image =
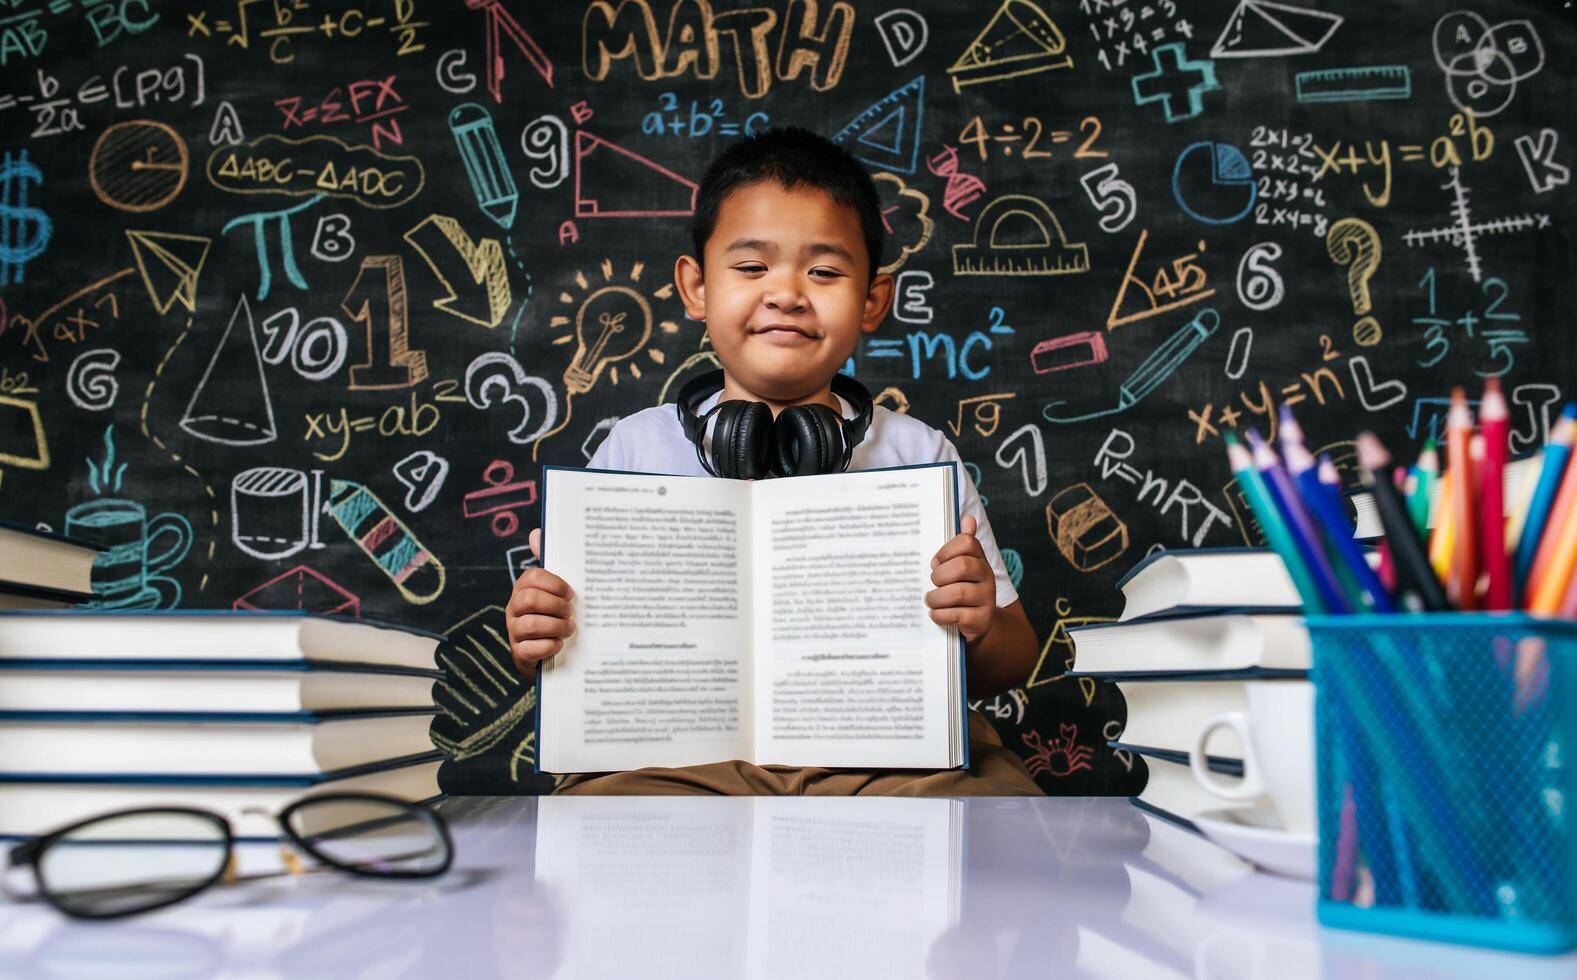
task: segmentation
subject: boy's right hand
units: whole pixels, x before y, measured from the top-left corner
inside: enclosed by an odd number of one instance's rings
[[[513,660],[518,670],[528,677],[536,675],[537,664],[562,650],[566,639],[575,632],[573,600],[575,593],[562,578],[540,567],[526,569],[515,582],[506,610],[506,628]],[[530,531],[528,541],[534,555],[540,560],[540,529]]]

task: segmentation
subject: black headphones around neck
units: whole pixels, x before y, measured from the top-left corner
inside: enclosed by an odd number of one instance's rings
[[[699,462],[712,475],[736,480],[821,474],[847,470],[855,446],[864,438],[873,417],[873,400],[868,390],[856,380],[840,372],[831,381],[831,392],[844,398],[857,410],[856,418],[849,419],[825,405],[815,404],[788,406],[774,419],[766,402],[734,400],[721,401],[703,416],[695,414],[698,406],[723,386],[723,370],[714,370],[688,381],[677,394],[677,410],[685,434],[695,446]],[[710,461],[702,450],[708,422],[715,414],[717,422],[711,436]]]

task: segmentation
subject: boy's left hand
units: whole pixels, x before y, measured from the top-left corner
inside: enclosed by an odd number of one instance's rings
[[[961,532],[941,548],[932,560],[932,583],[939,587],[925,594],[925,602],[931,609],[931,619],[942,625],[956,625],[966,642],[975,642],[989,630],[996,607],[994,573],[975,534],[976,522],[972,515],[962,517]]]

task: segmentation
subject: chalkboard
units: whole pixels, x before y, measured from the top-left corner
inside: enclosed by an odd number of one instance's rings
[[[1144,766],[1106,746],[1125,714],[1116,688],[1066,678],[1069,627],[1116,616],[1120,573],[1154,549],[1256,543],[1258,532],[1230,487],[1220,436],[1235,428],[1274,429],[1277,406],[1293,405],[1312,442],[1349,465],[1355,431],[1370,426],[1406,458],[1438,427],[1449,388],[1499,376],[1513,404],[1513,451],[1535,447],[1574,386],[1567,326],[1577,298],[1570,251],[1574,29],[1557,3],[1468,0],[1459,8],[1399,0],[1066,0],[870,5],[833,0],[514,2],[223,0],[176,5],[152,0],[5,0],[0,32],[0,516],[118,544],[100,599],[114,608],[303,608],[405,623],[445,633],[444,785],[453,792],[536,792],[548,785],[532,772],[534,690],[509,667],[500,605],[529,554],[544,463],[583,465],[618,417],[667,400],[686,379],[717,366],[701,324],[685,319],[670,280],[705,163],[727,142],[773,124],[821,130],[869,164],[883,196],[897,308],[847,365],[880,399],[945,431],[968,461],[1043,651],[1023,686],[979,705],[1050,793],[1132,793]]]

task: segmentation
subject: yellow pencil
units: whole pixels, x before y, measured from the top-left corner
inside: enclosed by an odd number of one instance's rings
[[[1454,498],[1455,479],[1452,471],[1448,470],[1439,477],[1440,492],[1436,498],[1433,530],[1430,538],[1428,551],[1430,563],[1437,577],[1443,581],[1447,578],[1455,545]]]

